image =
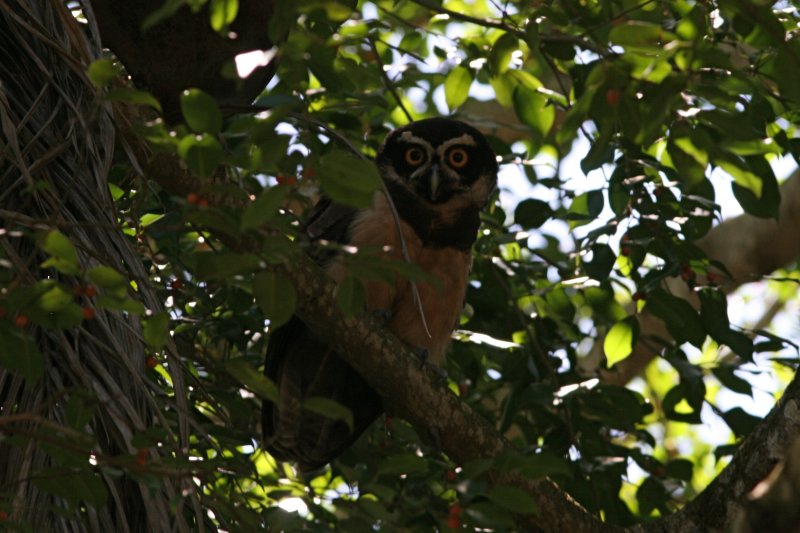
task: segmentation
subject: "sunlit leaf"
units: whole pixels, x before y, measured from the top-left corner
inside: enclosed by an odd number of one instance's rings
[[[458,66],[451,71],[446,78],[444,83],[445,99],[448,106],[451,110],[458,108],[467,100],[469,94],[469,90],[472,83],[472,75],[469,69],[462,66]]]
[[[630,355],[637,341],[639,329],[638,320],[634,317],[629,317],[616,323],[607,333],[604,340],[604,350],[607,360],[608,366],[612,366]]]

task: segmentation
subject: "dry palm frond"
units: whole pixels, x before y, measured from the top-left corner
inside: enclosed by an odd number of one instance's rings
[[[99,98],[86,76],[86,66],[101,53],[94,24],[79,24],[64,2],[56,0],[0,0],[0,223],[0,227],[21,231],[0,233],[0,253],[14,273],[14,283],[29,284],[57,274],[39,266],[45,258],[32,240],[35,232],[58,227],[78,249],[82,267],[110,265],[138,283],[137,298],[149,309],[156,310],[161,306],[147,282],[147,274],[130,241],[119,230],[106,181],[114,153],[115,131],[110,109]],[[138,483],[125,475],[114,477],[104,468],[96,469],[109,495],[106,505],[73,507],[35,481],[58,464],[41,435],[59,436],[50,424],[68,426],[65,407],[73,395],[89,394],[98,405],[90,422],[78,431],[93,435],[95,457],[111,459],[136,453],[131,437],[150,427],[159,427],[169,436],[173,431],[152,393],[153,384],[146,379],[140,326],[135,316],[97,309],[96,317],[75,328],[63,330],[35,327],[30,331],[45,359],[45,374],[33,384],[0,367],[0,431],[19,439],[0,441],[0,503],[11,510],[11,520],[27,523],[32,531],[180,531],[189,529],[182,510],[187,481],[160,476],[155,486]],[[180,376],[173,375],[176,405],[185,405]],[[187,435],[185,427],[172,440],[177,447]],[[77,283],[60,274],[61,282]],[[88,468],[89,456],[81,468]]]

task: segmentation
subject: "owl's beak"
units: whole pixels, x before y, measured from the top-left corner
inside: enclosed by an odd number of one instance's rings
[[[439,169],[437,165],[433,165],[431,168],[431,171],[429,175],[428,182],[429,189],[428,191],[429,195],[429,199],[434,203],[438,197],[441,180],[439,173]]]

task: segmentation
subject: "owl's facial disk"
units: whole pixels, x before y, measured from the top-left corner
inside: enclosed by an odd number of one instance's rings
[[[430,119],[415,123],[390,134],[377,160],[385,178],[397,181],[431,204],[440,205],[457,196],[470,196],[476,205],[484,205],[496,181],[497,165],[493,153],[481,134],[466,124],[448,119]]]
[[[407,131],[400,134],[398,146],[403,154],[403,163],[400,167],[400,175],[415,191],[418,195],[435,204],[445,201],[461,190],[466,190],[469,185],[463,179],[460,173],[469,162],[469,151],[475,147],[475,143],[471,136],[463,135],[445,142],[437,146],[432,146],[423,139],[417,138],[411,132]]]

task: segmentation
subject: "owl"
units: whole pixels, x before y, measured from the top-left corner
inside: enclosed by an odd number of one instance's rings
[[[303,229],[312,242],[322,240],[379,250],[389,259],[404,260],[402,235],[409,259],[439,283],[411,282],[398,274],[393,282],[365,280],[367,311],[381,313],[393,333],[432,363],[441,365],[453,329],[457,326],[465,295],[472,258],[471,250],[480,226],[480,210],[487,205],[496,186],[498,166],[495,156],[482,133],[466,123],[446,118],[432,118],[411,123],[390,133],[377,153],[376,165],[399,216],[399,228],[384,190],[375,193],[371,207],[359,210],[323,198],[318,202]],[[265,448],[278,460],[294,462],[301,471],[314,470],[332,461],[357,439],[383,411],[381,396],[333,350],[326,340],[296,317],[270,334],[264,372],[278,387],[277,401],[264,401],[262,416]],[[354,419],[352,428],[340,420],[329,418],[303,408],[303,400],[314,397],[328,398],[351,410]],[[319,253],[317,259],[335,281],[342,282],[348,271],[340,255]]]

